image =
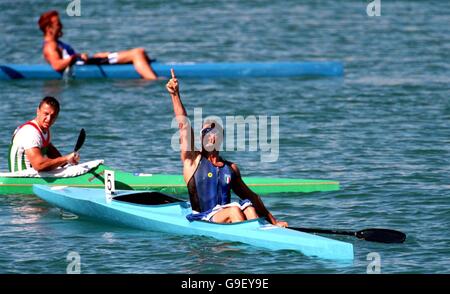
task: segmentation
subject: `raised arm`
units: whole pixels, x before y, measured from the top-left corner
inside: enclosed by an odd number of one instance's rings
[[[286,227],[288,226],[287,222],[281,221],[277,221],[271,213],[267,209],[259,196],[250,189],[243,181],[241,176],[240,171],[237,165],[233,163],[231,166],[235,174],[235,178],[232,183],[232,189],[236,195],[243,199],[247,199],[251,201],[256,211],[259,216],[264,217],[271,223],[278,226],[282,227]]]
[[[171,73],[172,77],[167,84],[166,87],[172,99],[174,114],[179,126],[180,132],[181,158],[183,163],[188,159],[194,161],[197,155],[195,150],[194,141],[194,137],[193,130],[190,123],[185,109],[180,98],[178,81],[175,76],[174,70],[171,68]]]

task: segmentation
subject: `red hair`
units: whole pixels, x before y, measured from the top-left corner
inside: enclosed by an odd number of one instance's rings
[[[59,16],[59,13],[55,10],[50,10],[52,11],[48,11],[42,14],[41,15],[39,19],[38,24],[40,28],[41,31],[45,34],[47,28],[50,24],[51,22],[51,18],[55,16]]]

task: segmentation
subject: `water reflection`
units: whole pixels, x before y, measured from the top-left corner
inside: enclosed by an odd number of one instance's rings
[[[0,216],[0,223],[7,224],[19,225],[24,224],[30,224],[37,223],[41,218],[50,208],[40,205],[44,202],[33,197],[29,197],[24,195],[3,195],[0,204],[2,207],[2,212]],[[9,216],[9,220],[5,218],[3,219],[4,216]]]

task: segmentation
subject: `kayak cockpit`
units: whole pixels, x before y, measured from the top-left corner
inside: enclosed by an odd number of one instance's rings
[[[181,200],[164,194],[159,192],[144,192],[140,193],[132,193],[123,195],[115,196],[113,199],[116,201],[118,201],[130,203],[144,205],[156,205],[174,203],[181,202],[185,202]]]

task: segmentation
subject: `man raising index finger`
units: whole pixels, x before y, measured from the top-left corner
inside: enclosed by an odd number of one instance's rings
[[[242,180],[237,164],[224,160],[219,154],[223,130],[221,126],[215,121],[205,121],[201,133],[202,150],[195,150],[193,130],[187,118],[187,114],[180,97],[178,81],[172,68],[171,72],[172,77],[168,82],[166,87],[172,99],[175,116],[180,128],[181,160],[183,164],[183,176],[188,188],[193,213],[187,216],[188,220],[201,220],[220,223],[231,223],[254,219],[263,216],[272,224],[283,227],[287,227],[287,222],[279,221],[267,210],[259,196],[251,190]],[[231,202],[231,190],[243,200],[237,202]]]

